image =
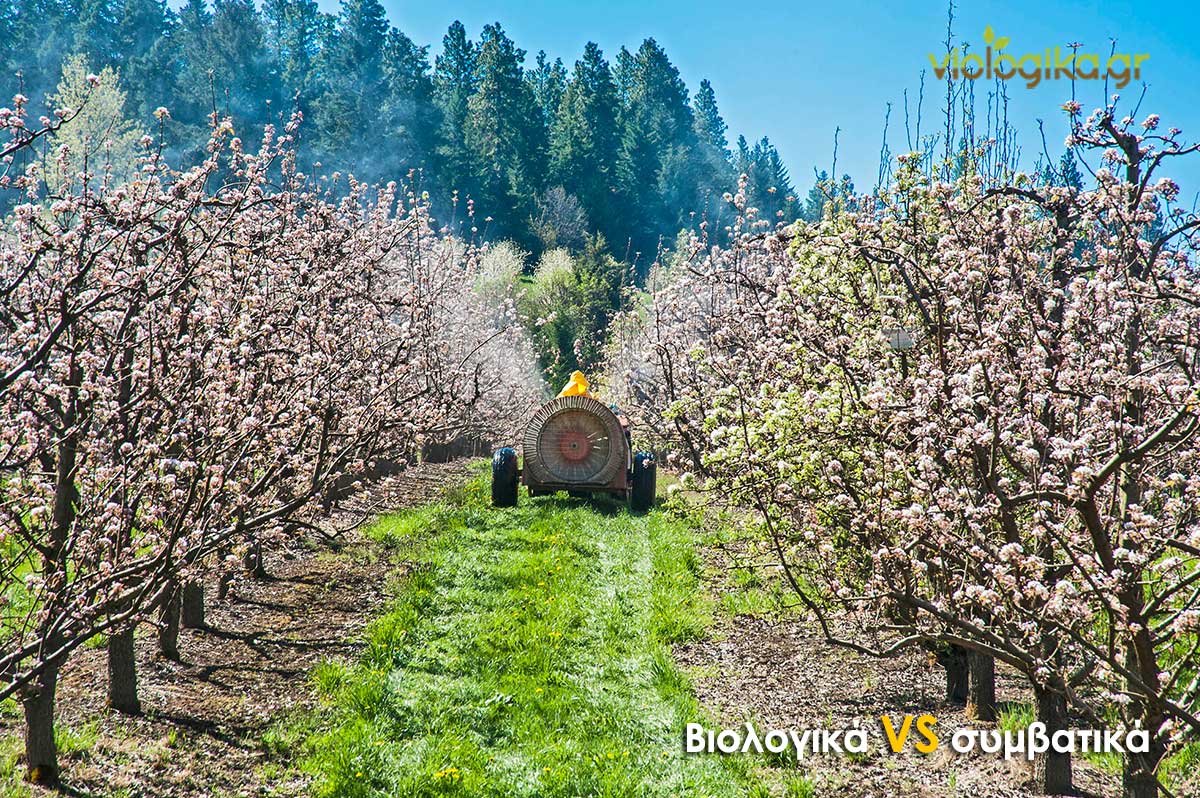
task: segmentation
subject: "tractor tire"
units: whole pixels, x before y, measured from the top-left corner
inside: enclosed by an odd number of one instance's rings
[[[492,481],[491,490],[493,507],[513,507],[517,505],[518,495],[518,475],[517,454],[514,448],[507,447],[496,450],[492,462]]]
[[[634,455],[630,495],[630,505],[632,510],[636,512],[646,512],[654,505],[656,489],[656,463],[653,455],[645,452],[639,452]]]

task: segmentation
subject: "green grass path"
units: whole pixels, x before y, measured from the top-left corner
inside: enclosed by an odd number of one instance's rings
[[[314,677],[332,707],[324,726],[307,742],[305,764],[323,794],[341,796],[720,796],[758,795],[746,757],[684,756],[681,743],[683,724],[700,716],[693,694],[671,658],[669,644],[702,634],[711,610],[701,592],[693,529],[659,511],[633,517],[623,507],[523,496],[517,509],[493,510],[487,503],[485,479],[476,478],[438,503],[382,520],[370,532],[402,562],[416,564],[403,578],[395,606],[368,629],[368,648],[358,665],[322,665]]]

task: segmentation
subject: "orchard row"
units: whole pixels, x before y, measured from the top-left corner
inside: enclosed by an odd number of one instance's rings
[[[479,251],[435,230],[420,198],[391,184],[379,190],[350,182],[339,197],[313,190],[294,157],[298,118],[281,131],[268,127],[251,147],[236,136],[230,123],[214,118],[207,159],[182,173],[166,165],[155,137],[145,137],[135,176],[121,182],[93,168],[97,152],[52,151],[52,182],[36,166],[1,178],[6,188],[25,195],[0,234],[0,697],[18,696],[25,711],[27,763],[31,780],[53,784],[58,778],[52,719],[58,673],[73,651],[99,635],[106,635],[112,707],[139,711],[132,631],[141,623],[157,625],[162,653],[175,657],[181,598],[196,603],[204,579],[224,580],[235,568],[260,565],[263,549],[312,532],[314,518],[357,480],[412,460],[424,446],[506,433],[542,395],[535,358],[509,300],[483,302],[475,292]],[[39,126],[27,125],[21,97],[1,120],[12,136],[5,163],[21,148],[35,146],[79,109],[65,109]]]
[[[1072,104],[1069,146],[1079,155],[1099,154],[1088,189],[1052,185],[1011,171],[993,180],[974,167],[968,151],[952,171],[906,155],[889,187],[846,208],[831,203],[819,224],[777,229],[744,207],[737,246],[713,248],[700,235],[653,276],[649,306],[618,322],[609,354],[610,381],[634,416],[713,499],[756,510],[767,541],[785,568],[787,579],[830,642],[882,657],[923,646],[946,667],[948,694],[981,720],[995,719],[995,661],[1023,674],[1035,698],[1037,717],[1052,734],[1076,717],[1090,728],[1149,731],[1148,751],[1124,757],[1124,794],[1156,797],[1171,755],[1200,738],[1200,272],[1196,257],[1198,221],[1176,204],[1177,185],[1160,174],[1173,159],[1195,152],[1157,119],[1119,119],[1111,106],[1084,119]],[[1071,793],[1071,757],[1049,751],[1037,768],[1039,788],[1050,794]]]

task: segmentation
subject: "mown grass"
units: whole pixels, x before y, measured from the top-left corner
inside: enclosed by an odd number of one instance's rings
[[[370,533],[409,566],[393,608],[368,629],[366,652],[356,665],[324,664],[313,673],[314,684],[332,707],[331,722],[308,740],[303,767],[315,776],[318,792],[330,796],[620,796],[738,796],[767,794],[755,779],[750,758],[683,755],[682,725],[702,715],[689,682],[672,660],[669,645],[701,636],[714,610],[699,585],[701,567],[691,527],[658,511],[635,517],[618,504],[589,504],[553,498],[526,499],[516,509],[496,510],[487,505],[486,482],[479,477],[444,501],[380,521]],[[806,795],[805,785],[797,784],[793,794]]]
[[[759,520],[749,515],[711,507],[694,501],[696,496],[680,489],[667,503],[671,510],[692,524],[698,541],[705,547],[726,550],[721,556],[723,572],[717,598],[717,612],[728,617],[747,616],[760,618],[777,619],[801,614],[803,606],[789,586],[781,569],[777,567],[767,531]],[[803,578],[801,574],[792,574],[799,579]]]
[[[35,789],[24,781],[25,769],[23,760],[24,746],[22,735],[17,733],[0,735],[0,795],[4,798],[26,798],[35,794]],[[55,736],[60,763],[65,765],[71,760],[89,760],[92,750],[101,739],[98,724],[94,722],[72,725],[60,720],[56,723]],[[22,712],[16,700],[11,697],[0,702],[0,717],[9,720],[20,718]]]
[[[24,768],[21,763],[23,752],[22,738],[17,734],[0,735],[0,796],[16,798],[23,798],[31,793],[30,789],[23,781]],[[0,702],[0,717],[11,719],[20,717],[21,711],[15,699],[7,698]]]

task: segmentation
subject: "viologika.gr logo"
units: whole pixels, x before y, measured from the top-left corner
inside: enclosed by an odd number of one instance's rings
[[[1113,80],[1115,88],[1122,89],[1132,80],[1141,79],[1141,66],[1150,56],[1144,53],[1133,54],[1113,52],[1107,56],[1086,52],[1078,52],[1080,44],[1047,47],[1042,54],[1029,52],[1019,56],[1004,52],[1010,42],[1009,37],[996,37],[990,24],[984,31],[984,41],[987,46],[984,53],[961,52],[957,46],[940,58],[932,54],[927,55],[938,79],[993,79],[1008,80],[1018,76],[1024,80],[1028,88],[1035,88],[1043,80],[1101,80],[1107,78]]]

